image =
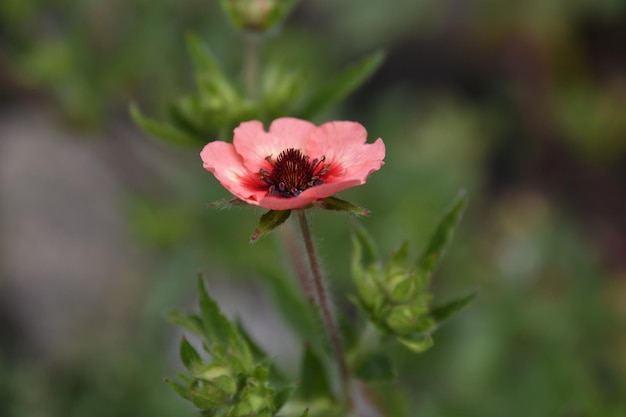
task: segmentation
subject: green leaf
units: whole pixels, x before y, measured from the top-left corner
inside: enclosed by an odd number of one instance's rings
[[[428,349],[433,346],[434,343],[431,335],[427,335],[416,339],[405,337],[407,338],[397,338],[401,343],[411,350],[416,353],[422,353]]]
[[[229,348],[232,359],[237,359],[245,369],[249,369],[253,366],[253,361],[248,347],[241,336],[227,318],[221,314],[219,307],[215,301],[210,297],[206,289],[202,276],[198,276],[198,282],[200,297],[200,306],[204,332],[208,343],[214,342],[222,349]]]
[[[394,252],[390,260],[390,264],[394,267],[399,268],[406,269],[408,256],[408,242],[404,241],[398,250]]]
[[[431,273],[435,268],[442,257],[453,235],[454,230],[460,220],[465,207],[467,203],[467,193],[463,190],[457,197],[455,201],[439,223],[436,229],[418,263],[419,269],[426,273]]]
[[[202,321],[200,317],[196,315],[186,315],[178,311],[173,311],[168,314],[167,319],[172,323],[176,325],[192,332],[197,335],[201,336],[204,335],[204,331]]]
[[[356,377],[362,380],[370,382],[382,382],[395,380],[396,375],[396,371],[390,358],[382,353],[372,353],[372,354],[361,359],[357,364],[355,368],[355,373]]]
[[[353,234],[353,242],[355,249],[355,254],[352,256],[358,258],[359,263],[366,265],[377,263],[379,259],[378,251],[373,239],[362,225],[356,222],[352,222]]]
[[[328,210],[341,211],[350,213],[359,216],[366,216],[370,214],[369,210],[359,206],[347,201],[334,197],[328,197],[318,201],[316,204],[322,208]]]
[[[291,213],[291,210],[270,210],[263,215],[262,215],[258,222],[257,227],[254,233],[251,238],[251,243],[253,243],[258,240],[258,239],[283,223],[288,219]]]
[[[136,105],[131,103],[130,108],[130,114],[135,123],[141,127],[141,128],[155,137],[175,145],[192,146],[197,146],[202,143],[197,137],[188,134],[170,125],[157,122],[144,117]]]
[[[301,367],[299,394],[305,400],[313,400],[319,398],[333,398],[331,387],[324,365],[320,359],[310,347],[306,345],[304,350]]]
[[[471,303],[475,298],[477,296],[477,292],[474,292],[464,297],[458,298],[452,301],[440,306],[433,308],[430,314],[431,318],[438,324],[440,324],[452,317],[465,307]]]
[[[208,142],[208,132],[201,129],[203,127],[197,120],[206,120],[198,105],[189,105],[192,104],[196,104],[194,98],[185,98],[187,99],[182,99],[176,104],[173,103],[168,106],[168,118],[176,128],[192,136],[198,138],[199,142]]]
[[[319,88],[302,110],[300,116],[302,118],[309,119],[328,109],[345,98],[359,87],[379,68],[383,61],[384,57],[384,52],[378,51],[368,56],[346,70],[337,77]]]
[[[195,34],[191,33],[186,38],[188,51],[191,57],[196,70],[198,86],[202,94],[210,96],[215,95],[220,99],[226,102],[234,102],[238,101],[238,93],[229,80],[221,68],[218,60],[213,54],[211,50]]]
[[[274,397],[274,402],[275,412],[278,412],[286,403],[290,399],[297,387],[297,384],[291,384],[278,389]]]
[[[182,361],[184,365],[187,370],[192,371],[197,368],[197,366],[202,364],[202,360],[198,353],[193,346],[189,343],[184,336],[181,341],[180,348],[180,356]]]

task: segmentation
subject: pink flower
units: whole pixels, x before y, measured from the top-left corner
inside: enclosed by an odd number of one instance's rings
[[[385,148],[383,141],[379,138],[372,144],[366,144],[367,132],[360,123],[345,121],[336,121],[325,123],[318,127],[308,121],[292,118],[280,118],[272,122],[267,133],[259,121],[242,122],[234,131],[233,143],[218,141],[208,143],[201,152],[204,168],[213,173],[219,182],[234,195],[247,203],[273,210],[285,210],[301,208],[348,188],[366,183],[368,175],[379,169],[384,164]]]

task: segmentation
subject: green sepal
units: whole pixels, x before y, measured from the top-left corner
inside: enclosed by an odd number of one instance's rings
[[[261,216],[257,224],[257,228],[251,238],[250,242],[253,243],[261,237],[274,229],[286,221],[289,217],[291,213],[291,210],[270,210]]]
[[[340,199],[336,197],[329,197],[318,200],[315,204],[320,207],[327,210],[341,211],[350,213],[359,216],[366,216],[370,214],[370,211],[364,208],[350,202]]]
[[[383,61],[385,54],[381,51],[377,51],[351,66],[338,76],[318,89],[301,111],[299,117],[306,119],[310,119],[328,109],[342,100],[358,88],[379,68]]]
[[[192,389],[190,391],[189,400],[197,407],[203,409],[209,409],[218,407],[221,405],[222,401],[211,396],[197,391]]]
[[[130,104],[130,113],[134,122],[144,130],[157,138],[175,145],[192,146],[197,146],[201,143],[197,137],[190,135],[171,125],[154,121],[143,116],[137,106],[133,103]]]
[[[331,399],[334,398],[326,370],[321,360],[307,343],[305,347],[303,354],[300,375],[300,379],[299,396],[305,400],[313,400],[319,398]]]
[[[208,207],[219,209],[227,209],[233,207],[245,206],[249,204],[235,196],[230,198],[222,199],[208,204]]]
[[[394,335],[403,336],[413,334],[427,333],[435,329],[435,322],[431,319],[427,313],[427,309],[425,306],[413,305],[406,306],[399,306],[391,308],[387,315],[385,322]]]
[[[308,417],[309,412],[309,408],[306,408],[304,412],[301,417]]]
[[[418,338],[414,338],[406,337],[396,339],[404,345],[411,350],[416,353],[422,353],[424,352],[433,346],[434,342],[431,335],[429,334]]]
[[[370,382],[385,382],[394,380],[396,377],[396,371],[392,361],[388,356],[381,353],[373,353],[359,360],[355,367],[355,376],[362,380]]]
[[[168,378],[165,378],[165,382],[181,397],[186,400],[191,400],[190,391],[187,387],[172,380]]]
[[[409,276],[400,281],[395,283],[394,287],[393,287],[389,296],[391,301],[396,304],[402,304],[407,303],[415,299],[419,294],[420,289],[414,276],[409,275]]]
[[[418,264],[419,269],[429,275],[435,268],[443,256],[446,249],[452,237],[455,228],[460,220],[467,202],[467,192],[461,191],[450,208],[441,220],[438,225],[428,244],[426,249],[420,258]]]
[[[431,318],[439,325],[441,324],[455,315],[473,301],[477,295],[477,292],[474,292],[466,296],[458,298],[451,301],[443,305],[433,308],[430,314]]]
[[[197,369],[198,366],[202,364],[202,360],[200,356],[194,347],[189,343],[184,336],[181,341],[179,350],[181,359],[186,369],[192,372]]]

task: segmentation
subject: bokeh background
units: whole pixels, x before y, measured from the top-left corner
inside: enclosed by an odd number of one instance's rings
[[[448,417],[523,416],[625,416],[626,408],[626,3],[622,0],[472,0],[362,1],[302,0],[285,24],[262,46],[262,61],[302,67],[320,80],[375,50],[386,50],[386,62],[364,87],[339,107],[314,122],[345,118],[365,124],[372,140],[382,136],[387,146],[386,166],[364,186],[341,194],[373,210],[363,223],[387,253],[407,239],[415,252],[422,249],[439,215],[462,187],[469,191],[470,205],[432,290],[441,302],[479,288],[477,301],[436,335],[434,348],[418,357],[400,348],[394,353],[402,369],[399,385],[382,386],[392,416]],[[156,120],[164,114],[169,101],[194,89],[183,37],[193,30],[209,43],[235,79],[240,76],[242,39],[226,20],[217,2],[194,0],[4,0],[0,6],[0,413],[6,417],[140,416],[191,416],[196,413],[161,381],[180,367],[176,354],[179,332],[163,318],[170,308],[194,308],[196,272],[205,272],[211,289],[229,315],[240,315],[258,340],[284,364],[297,362],[299,347],[274,309],[258,266],[261,262],[283,266],[285,256],[275,235],[247,244],[260,212],[252,209],[210,210],[205,205],[227,194],[201,166],[197,149],[174,147],[147,136],[131,122],[127,109],[131,101]],[[349,279],[350,231],[346,216],[317,212],[312,220],[338,305],[351,290]]]

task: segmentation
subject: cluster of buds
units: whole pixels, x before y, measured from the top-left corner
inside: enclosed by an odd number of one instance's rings
[[[357,292],[356,302],[368,316],[371,322],[383,333],[394,337],[413,351],[422,352],[433,345],[431,334],[446,320],[472,301],[476,292],[437,307],[431,307],[432,296],[428,291],[428,286],[435,268],[442,257],[452,237],[453,232],[461,216],[467,201],[466,193],[462,192],[440,222],[424,252],[415,263],[408,260],[408,244],[404,243],[385,263],[381,262],[372,240],[362,228],[356,227],[354,237],[354,252],[352,266],[352,272]]]
[[[412,349],[420,352],[433,345],[429,334],[436,328],[436,323],[429,313],[429,307],[432,297],[427,290],[429,282],[428,275],[408,261],[408,244],[404,243],[398,250],[391,255],[387,262],[383,264],[368,254],[363,255],[363,233],[356,233],[354,241],[355,251],[352,268],[353,275],[358,294],[357,303],[367,314],[370,320],[383,333],[394,336],[400,341]]]
[[[212,416],[242,417],[246,416],[269,417],[276,414],[293,390],[293,386],[286,386],[281,389],[273,389],[269,382],[271,363],[266,360],[259,360],[253,352],[257,350],[244,330],[234,325],[221,314],[215,302],[207,293],[203,281],[199,280],[201,314],[186,315],[172,312],[171,320],[201,337],[204,341],[203,348],[210,357],[210,361],[203,359],[196,349],[183,337],[180,347],[180,355],[187,372],[178,374],[179,382],[169,379],[165,380],[180,396],[190,401],[197,407]]]

